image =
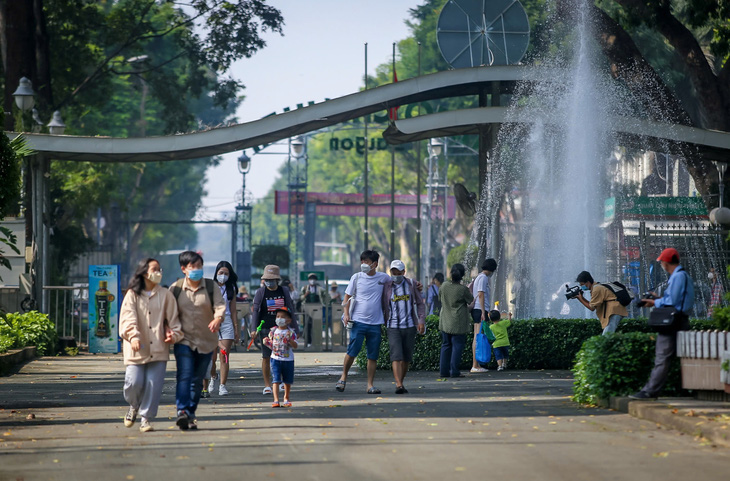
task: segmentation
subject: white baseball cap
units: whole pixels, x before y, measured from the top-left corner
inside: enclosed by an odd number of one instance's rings
[[[396,260],[391,261],[390,267],[391,269],[395,268],[399,271],[404,271],[405,269],[405,264],[400,260]]]

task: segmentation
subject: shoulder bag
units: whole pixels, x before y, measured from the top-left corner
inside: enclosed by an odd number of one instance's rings
[[[684,318],[686,318],[686,314],[682,311],[677,309],[673,306],[665,306],[652,309],[647,322],[648,326],[658,331],[664,331],[676,329]],[[685,283],[683,296],[680,306],[683,307],[687,291],[687,275],[685,271]]]

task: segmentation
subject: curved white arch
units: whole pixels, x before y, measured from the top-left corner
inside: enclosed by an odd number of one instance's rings
[[[211,156],[261,145],[312,131],[393,107],[433,99],[476,94],[498,88],[505,93],[517,81],[544,82],[559,79],[567,73],[559,70],[547,73],[545,69],[528,66],[488,66],[444,71],[374,88],[281,114],[246,123],[204,131],[156,137],[130,138],[91,137],[26,134],[31,148],[52,158],[77,161],[114,162],[133,162],[179,160]],[[443,112],[398,121],[386,131],[385,136],[390,143],[399,143],[438,136],[478,133],[479,125],[508,122],[506,107],[492,107]],[[662,139],[679,149],[685,144],[695,145],[703,156],[715,160],[730,161],[730,133],[702,129],[630,118],[625,118],[614,124],[620,126],[617,131],[630,139]]]

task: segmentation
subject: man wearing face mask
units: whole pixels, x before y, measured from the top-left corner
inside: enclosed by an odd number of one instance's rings
[[[380,255],[375,250],[366,250],[361,253],[360,259],[361,263],[360,272],[353,275],[347,288],[343,302],[343,323],[351,327],[350,340],[343,364],[343,372],[335,387],[337,391],[341,392],[345,390],[348,372],[365,341],[367,351],[367,394],[381,394],[380,390],[373,385],[382,334],[381,327],[384,322],[383,306],[382,301],[385,283],[390,280],[390,276],[382,272],[376,272]]]
[[[218,344],[218,331],[223,320],[226,308],[222,295],[212,279],[203,279],[203,259],[197,252],[185,251],[179,255],[179,263],[185,278],[174,283],[170,289],[178,304],[178,310],[184,338],[174,346],[177,374],[176,402],[178,415],[176,423],[181,430],[197,429],[196,411],[202,391],[204,377],[214,351]]]
[[[661,298],[649,299],[642,299],[643,306],[652,307],[673,307],[675,311],[675,322],[670,328],[657,332],[655,350],[655,364],[648,381],[640,391],[630,396],[631,399],[646,400],[655,399],[665,384],[669,375],[671,358],[676,354],[677,332],[690,329],[689,314],[694,305],[694,285],[690,276],[679,263],[679,252],[673,248],[668,248],[663,250],[657,260],[669,276],[667,286]]]
[[[603,329],[602,335],[615,332],[621,320],[628,315],[627,309],[618,300],[616,294],[606,287],[596,282],[588,271],[583,271],[577,275],[576,281],[581,285],[581,291],[577,299],[589,310],[595,311]],[[584,291],[590,291],[590,301],[586,300],[583,295]]]
[[[473,282],[472,293],[474,300],[473,308],[471,312],[472,316],[474,338],[473,336],[472,352],[476,353],[476,344],[477,334],[481,331],[482,322],[488,321],[488,315],[491,309],[491,292],[489,283],[489,279],[496,270],[497,266],[496,259],[489,258],[484,260],[481,266],[482,270]],[[473,364],[470,372],[475,373],[489,371],[477,362],[475,354],[473,354]]]
[[[316,305],[320,306],[322,308],[323,318],[323,323],[326,318],[325,314],[325,310],[329,303],[329,296],[326,291],[317,281],[317,275],[313,273],[308,276],[308,284],[301,289],[300,295],[300,299],[303,304]],[[312,330],[313,320],[310,315],[305,314],[305,324],[306,346],[310,347],[312,343]]]
[[[390,357],[396,385],[395,394],[402,394],[409,393],[403,384],[410,363],[412,362],[416,333],[425,334],[425,320],[426,314],[425,303],[419,290],[415,288],[415,280],[405,278],[406,267],[402,260],[393,260],[390,266],[391,279],[384,285],[383,306],[390,351]]]
[[[250,333],[252,338],[260,335],[262,340],[269,335],[270,330],[276,327],[276,310],[286,307],[290,313],[294,312],[294,304],[289,289],[281,285],[280,267],[276,265],[267,265],[261,278],[264,283],[264,287],[257,290],[252,306],[252,332]],[[265,386],[262,394],[272,394],[272,386],[270,360],[272,352],[270,348],[262,344],[262,370]],[[290,326],[299,336],[299,329],[295,316]],[[260,333],[256,330],[263,320],[263,325]]]
[[[724,294],[724,288],[722,283],[714,268],[710,268],[707,277],[710,284],[710,300],[707,313],[708,318],[712,318],[715,307],[719,306],[722,307],[722,305]]]

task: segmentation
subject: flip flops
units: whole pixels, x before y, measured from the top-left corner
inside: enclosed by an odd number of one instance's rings
[[[346,381],[340,380],[338,380],[335,387],[338,392],[344,392],[346,385]]]

